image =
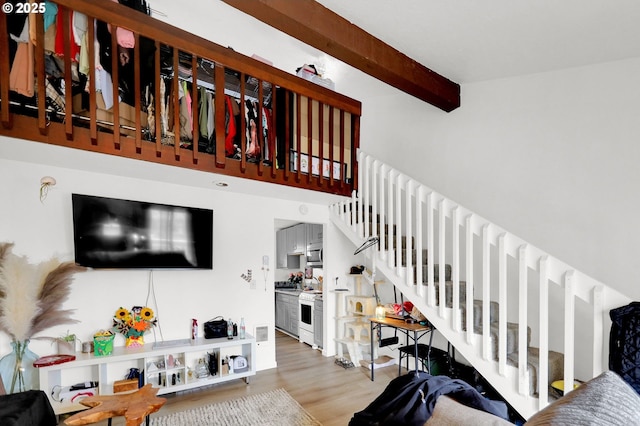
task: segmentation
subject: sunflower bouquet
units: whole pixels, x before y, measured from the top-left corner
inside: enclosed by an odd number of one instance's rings
[[[131,310],[121,307],[116,310],[113,320],[113,327],[116,332],[123,334],[126,338],[126,346],[142,346],[144,343],[144,333],[157,324],[157,320],[152,309],[148,307],[134,306]]]

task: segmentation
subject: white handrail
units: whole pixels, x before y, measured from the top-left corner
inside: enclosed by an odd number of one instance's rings
[[[332,221],[356,244],[371,235],[380,237],[378,249],[371,251],[371,256],[380,258],[376,272],[401,289],[444,336],[525,418],[548,404],[549,357],[552,352],[563,354],[564,383],[573,383],[574,378],[589,379],[607,368],[608,331],[605,326],[608,310],[631,302],[629,298],[578,271],[561,261],[377,159],[360,151],[358,172],[360,193],[354,193],[350,199],[336,204],[330,209]],[[531,375],[528,351],[529,328],[533,337],[533,346],[538,348],[537,381],[529,383]],[[508,322],[517,322],[518,355],[514,360],[507,356],[507,337],[512,330]],[[481,299],[483,320],[480,336],[474,334],[474,299]],[[494,301],[498,303],[497,335],[492,335],[491,315]],[[447,264],[451,264],[451,283],[446,282]],[[575,308],[577,301],[590,306],[589,310]],[[563,321],[563,326],[550,328],[550,321]],[[576,358],[576,353],[588,360],[586,367]],[[533,385],[537,390],[537,396],[531,396],[529,390]],[[436,253],[438,266],[438,283],[435,279]],[[412,249],[417,250],[415,258],[415,275]],[[450,290],[453,303],[447,306]],[[459,298],[462,293],[467,295],[464,301]],[[405,251],[404,265],[402,261],[403,246]],[[436,301],[436,285],[440,294]],[[422,273],[425,261],[427,274]]]

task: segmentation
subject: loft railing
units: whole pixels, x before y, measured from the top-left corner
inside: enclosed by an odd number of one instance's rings
[[[360,102],[157,20],[141,12],[110,1],[84,1],[58,0],[56,17],[57,43],[50,42],[51,26],[46,28],[42,13],[31,13],[27,19],[34,43],[15,44],[6,30],[0,30],[0,135],[8,136],[130,158],[348,196],[357,185],[357,164],[355,157],[359,144]],[[1,13],[0,28],[16,28],[16,19],[26,15]],[[84,36],[75,29],[76,17],[74,11],[88,17]],[[124,30],[124,41],[120,41],[120,30]],[[18,62],[24,69],[13,69]]]
[[[563,383],[573,383],[575,379],[588,380],[608,368],[609,310],[630,303],[629,298],[575,269],[370,155],[359,152],[360,189],[349,200],[330,206],[331,220],[357,247],[372,234],[380,238],[377,249],[365,252],[377,259],[366,264],[376,265],[374,280],[386,279],[402,291],[436,328],[492,385],[525,419],[549,403],[549,355],[552,350],[563,355]],[[481,301],[482,318],[491,318],[491,304],[498,302],[498,342],[496,351],[487,320],[483,320],[480,330],[465,326],[474,322],[474,301]],[[506,359],[507,322],[517,323],[517,362]],[[531,395],[530,365],[529,346],[538,348],[536,394]],[[452,265],[450,283],[446,281],[446,264]],[[531,344],[527,342],[528,326],[531,330]],[[422,268],[412,266],[427,264],[425,277]],[[403,257],[402,245],[408,248]],[[409,254],[413,248],[415,256]]]

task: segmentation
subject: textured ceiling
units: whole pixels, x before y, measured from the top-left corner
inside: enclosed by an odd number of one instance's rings
[[[430,0],[316,0],[321,4],[429,68],[458,83],[467,83],[574,67],[635,57],[640,57],[640,1],[632,0]]]

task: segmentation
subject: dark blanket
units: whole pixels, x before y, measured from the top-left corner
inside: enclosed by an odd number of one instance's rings
[[[0,425],[5,426],[55,426],[57,423],[57,419],[46,395],[43,391],[34,390],[0,396]]]
[[[350,426],[395,425],[410,425],[421,426],[430,418],[435,406],[438,396],[445,395],[467,406],[481,410],[509,420],[506,403],[499,401],[493,401],[486,398],[470,385],[460,379],[452,379],[446,376],[432,376],[422,372],[411,372],[393,379],[381,394],[368,406],[364,410],[354,414],[349,424]]]

